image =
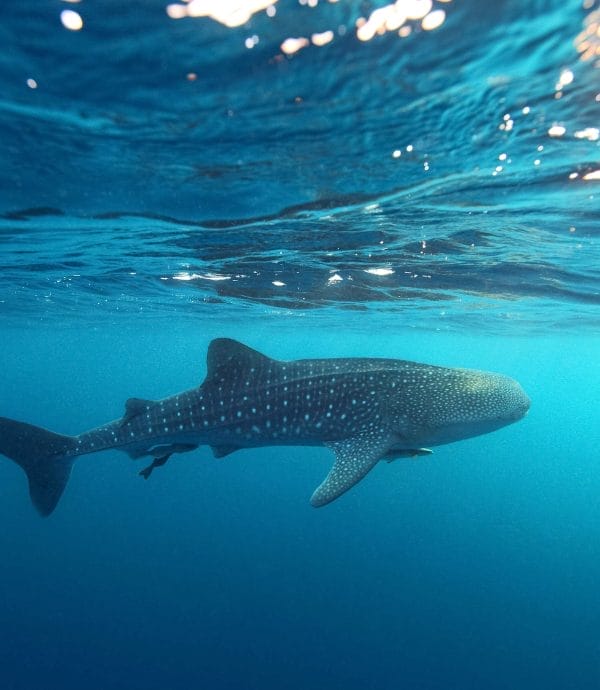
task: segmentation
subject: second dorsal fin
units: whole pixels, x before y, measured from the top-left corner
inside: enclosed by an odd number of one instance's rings
[[[123,424],[127,422],[150,409],[155,403],[155,401],[151,400],[136,398],[129,398],[125,404],[125,412],[122,421]]]

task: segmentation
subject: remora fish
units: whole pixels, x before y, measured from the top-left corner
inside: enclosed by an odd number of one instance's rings
[[[42,516],[53,512],[66,486],[75,459],[80,456],[116,447],[134,458],[153,457],[153,463],[140,473],[147,478],[155,467],[164,464],[173,453],[187,452],[207,443],[218,458],[240,449],[274,445],[328,446],[336,455],[332,469],[310,498],[313,507],[328,504],[362,479],[379,461],[429,454],[424,445],[436,446],[487,433],[523,418],[531,402],[517,381],[498,374],[458,368],[446,368],[400,360],[359,358],[276,361],[232,339],[215,339],[210,344],[207,357],[207,375],[201,386],[158,401],[133,398],[126,401],[124,417],[76,436],[60,435],[36,426],[0,417],[0,453],[17,462],[27,474],[32,502]]]

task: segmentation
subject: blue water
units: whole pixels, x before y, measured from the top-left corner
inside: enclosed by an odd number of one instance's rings
[[[80,459],[55,514],[42,520],[29,503],[25,476],[17,465],[0,457],[0,687],[4,690],[206,688],[221,689],[593,690],[600,687],[600,268],[599,140],[598,2],[569,0],[432,3],[446,18],[439,28],[425,32],[419,19],[407,19],[408,36],[391,31],[360,42],[355,23],[384,2],[320,2],[314,7],[283,0],[235,28],[206,17],[171,19],[164,0],[24,3],[2,4],[0,75],[0,414],[73,435],[121,415],[128,397],[160,398],[201,383],[211,338],[234,337],[274,357],[381,356],[498,371],[518,379],[533,401],[526,419],[489,435],[438,448],[430,457],[379,465],[352,491],[318,511],[307,500],[330,468],[331,453],[325,448],[270,448],[240,451],[217,462],[207,448],[173,458],[146,483],[137,475],[141,466],[116,450]],[[284,56],[282,41],[332,29],[333,41]],[[71,32],[59,20],[64,9],[80,13],[84,28]]]

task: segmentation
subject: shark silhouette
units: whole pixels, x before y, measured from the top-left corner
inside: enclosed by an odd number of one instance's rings
[[[32,503],[44,517],[54,510],[66,486],[76,457],[113,448],[121,449],[133,458],[152,457],[154,462],[139,473],[148,478],[156,466],[163,465],[173,453],[184,453],[206,443],[219,458],[241,449],[275,445],[327,446],[336,456],[329,474],[312,495],[311,504],[316,507],[328,504],[361,480],[379,461],[430,454],[425,445],[435,446],[490,432],[523,418],[531,402],[517,381],[498,374],[458,368],[445,368],[401,360],[365,358],[274,360],[232,339],[217,339],[210,342],[207,358],[207,375],[201,386],[158,401],[130,398],[126,403],[124,417],[76,436],[61,435],[30,424],[0,417],[0,453],[14,460],[27,474]]]

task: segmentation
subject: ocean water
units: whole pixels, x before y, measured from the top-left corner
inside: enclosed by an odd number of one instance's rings
[[[327,448],[277,447],[240,451],[216,461],[207,447],[173,458],[146,482],[137,475],[142,466],[116,450],[80,458],[56,512],[43,520],[29,503],[26,478],[19,466],[0,456],[0,687],[4,690],[238,689],[453,690],[592,690],[600,687],[600,188],[600,7],[593,0],[465,1],[400,0],[395,6],[353,0],[167,4],[167,0],[32,3],[10,0],[2,5],[0,75],[0,414],[72,435],[119,417],[128,397],[161,398],[202,382],[208,343],[215,337],[233,337],[276,358],[347,356],[388,357],[501,372],[518,379],[533,401],[526,419],[491,434],[440,447],[430,457],[378,465],[359,485],[327,507],[312,509],[308,498],[332,465]]]

